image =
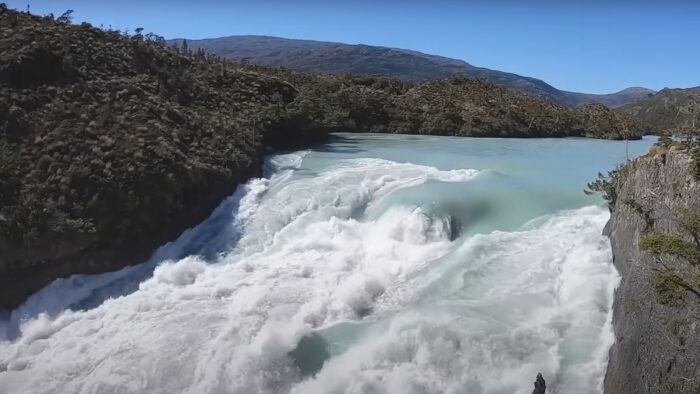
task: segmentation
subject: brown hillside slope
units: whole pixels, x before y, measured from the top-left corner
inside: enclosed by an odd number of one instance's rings
[[[629,115],[613,111],[601,104],[591,104],[571,109],[537,97],[507,89],[484,80],[455,77],[416,84],[380,77],[371,77],[318,75],[309,80],[309,74],[299,74],[283,69],[279,74],[299,88],[300,94],[288,108],[289,115],[307,120],[309,127],[331,130],[344,130],[364,132],[505,137],[565,137],[569,136],[616,139],[636,139],[642,136],[642,125]]]
[[[297,94],[291,86],[272,77],[233,68],[226,64],[179,55],[141,37],[128,38],[84,25],[70,26],[22,13],[4,11],[0,16],[0,226],[0,307],[13,306],[52,279],[77,272],[100,272],[143,260],[157,246],[174,238],[184,229],[200,222],[241,181],[260,174],[261,133],[266,121],[275,121],[274,108],[282,107]]]
[[[644,98],[618,109],[637,118],[653,133],[685,133],[693,131],[697,134],[700,129],[700,87],[684,89],[664,89],[655,94]]]

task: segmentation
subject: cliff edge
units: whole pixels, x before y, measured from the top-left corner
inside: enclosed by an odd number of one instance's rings
[[[693,175],[694,162],[684,150],[672,148],[666,149],[654,146],[647,155],[631,161],[619,170],[610,220],[606,227],[606,233],[611,239],[615,265],[622,277],[621,283],[615,294],[613,322],[616,341],[611,350],[605,382],[605,393],[700,393],[700,297],[696,291],[700,274],[697,257],[698,247],[697,233],[693,234],[693,224],[697,232],[700,209],[700,182]]]

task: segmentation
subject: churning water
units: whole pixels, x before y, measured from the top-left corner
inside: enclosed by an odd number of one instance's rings
[[[600,234],[609,214],[598,197],[583,194],[585,183],[625,159],[625,142],[574,139],[482,139],[341,134],[330,142],[307,150],[268,157],[265,177],[243,185],[204,222],[159,250],[148,262],[113,273],[57,280],[0,321],[0,392],[11,393],[530,393],[537,371],[545,375],[550,393],[600,393],[611,341],[611,308],[613,292],[619,280],[611,261],[609,241]],[[645,153],[652,139],[629,143],[630,155]]]

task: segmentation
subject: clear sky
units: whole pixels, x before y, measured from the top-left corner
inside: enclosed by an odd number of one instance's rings
[[[169,38],[207,38],[243,34],[252,34],[397,47],[462,59],[474,65],[540,78],[560,89],[592,93],[608,93],[632,86],[643,86],[658,90],[664,87],[688,87],[700,85],[700,0],[522,0],[460,1],[454,0],[406,1],[262,0],[235,1],[129,0],[112,1],[98,0],[5,0],[11,8],[25,9],[29,2],[31,12],[41,14],[52,12],[57,15],[68,9],[74,9],[74,21],[130,29],[141,27]]]

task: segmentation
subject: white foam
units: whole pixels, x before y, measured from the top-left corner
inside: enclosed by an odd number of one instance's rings
[[[550,387],[592,387],[601,380],[610,327],[608,317],[615,278],[605,241],[599,234],[607,214],[598,207],[565,213],[521,232],[479,235],[455,242],[450,217],[432,214],[420,207],[395,204],[369,218],[364,211],[395,191],[430,182],[467,182],[479,173],[470,169],[442,171],[432,167],[374,159],[348,159],[311,177],[296,177],[303,155],[278,159],[272,179],[251,181],[215,211],[210,219],[159,251],[149,263],[117,273],[70,279],[39,294],[13,317],[11,324],[19,325],[19,336],[0,342],[0,386],[13,393],[136,392],[238,393],[323,392],[526,392],[538,370],[546,374]],[[303,336],[344,322],[362,320],[377,323],[345,352],[329,360],[315,378],[303,378],[289,355]],[[132,292],[110,299],[87,311],[62,311],[60,302],[50,303],[48,298],[88,292],[139,269],[154,273]],[[80,282],[79,291],[72,292],[70,285]],[[39,313],[46,304],[54,305],[45,313]],[[196,255],[181,258],[187,250]]]
[[[8,371],[0,373],[0,384],[17,392],[156,392],[179,391],[202,392],[276,392],[299,379],[287,353],[313,328],[348,319],[356,319],[372,307],[372,303],[397,281],[443,254],[450,248],[449,218],[431,217],[416,207],[394,207],[374,221],[360,221],[351,217],[376,199],[395,190],[431,180],[460,181],[474,177],[475,171],[440,171],[434,168],[372,159],[344,162],[311,180],[275,181],[283,186],[270,199],[262,199],[268,189],[268,180],[255,180],[245,187],[243,195],[219,208],[209,220],[156,255],[162,259],[194,245],[196,250],[217,249],[238,239],[236,234],[243,234],[240,247],[213,265],[196,256],[162,262],[135,292],[108,301],[90,311],[67,311],[54,316],[41,313],[21,324],[19,339],[1,344],[0,363]],[[272,161],[279,172],[300,166],[299,156],[292,155]],[[226,209],[236,209],[237,214],[231,218],[231,230],[222,231],[221,221],[227,217]],[[88,291],[108,280],[86,278]],[[34,310],[41,307],[38,295]]]
[[[196,256],[192,256],[176,262],[167,261],[158,266],[155,270],[153,275],[156,281],[163,284],[179,286],[184,286],[193,284],[198,276],[206,270],[206,263]]]
[[[555,215],[537,226],[520,232],[497,232],[471,237],[447,261],[409,285],[424,289],[425,300],[414,309],[404,311],[391,319],[388,326],[383,325],[366,333],[361,341],[327,363],[317,376],[294,386],[294,393],[418,393],[431,392],[454,393],[470,392],[505,393],[531,393],[530,382],[539,371],[547,377],[548,389],[554,392],[602,392],[602,381],[607,361],[607,351],[612,343],[611,310],[614,289],[619,279],[611,263],[608,241],[599,233],[609,215],[602,208],[590,207]]]

